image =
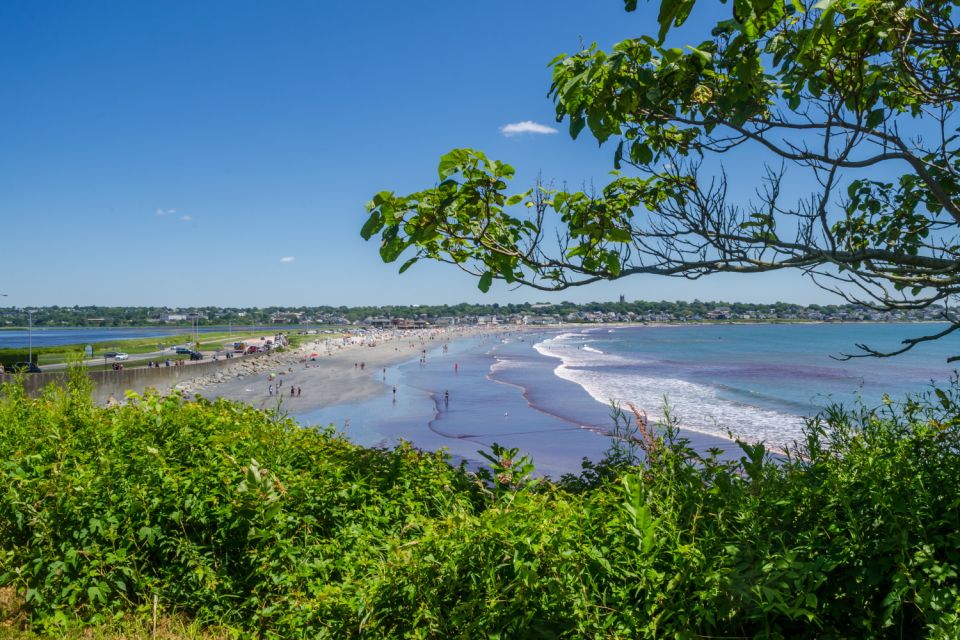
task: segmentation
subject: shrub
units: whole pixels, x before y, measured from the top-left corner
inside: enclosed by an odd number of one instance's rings
[[[531,478],[532,465],[519,451],[493,447],[490,470],[475,474],[449,464],[445,454],[420,452],[406,444],[391,450],[359,448],[329,429],[303,428],[288,419],[239,404],[145,394],[113,409],[93,406],[84,376],[76,375],[67,390],[52,389],[30,400],[15,384],[0,388],[0,584],[21,593],[34,630],[49,631],[149,614],[155,596],[162,611],[264,637],[759,637],[956,637],[958,631],[960,546],[957,384],[902,404],[847,411],[835,406],[809,424],[806,439],[784,455],[771,455],[763,446],[741,443],[742,457],[733,460],[689,448],[671,419],[609,460],[557,483]]]

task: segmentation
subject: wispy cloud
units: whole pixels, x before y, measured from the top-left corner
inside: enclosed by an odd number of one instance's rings
[[[292,256],[285,256],[280,258],[280,262],[283,263],[290,263],[294,262],[296,258]]]
[[[188,215],[184,215],[179,218],[182,221],[186,221],[188,222],[193,220],[192,216]]]
[[[176,209],[166,209],[158,208],[155,212],[157,216],[161,216],[170,215],[176,213]]]
[[[554,128],[528,120],[515,123],[507,124],[500,128],[501,133],[505,136],[512,136],[520,134],[555,134],[559,131]]]

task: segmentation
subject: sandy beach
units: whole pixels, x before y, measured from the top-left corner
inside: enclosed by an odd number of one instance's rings
[[[422,353],[456,340],[479,335],[523,331],[524,327],[510,326],[459,327],[409,330],[371,330],[359,335],[317,340],[277,353],[239,361],[237,366],[225,372],[198,377],[175,387],[187,395],[197,394],[210,399],[222,398],[246,403],[259,408],[276,408],[280,398],[283,410],[300,414],[336,404],[359,402],[386,391],[386,384],[378,373],[391,366],[418,358]],[[291,389],[299,390],[299,394],[291,395]]]

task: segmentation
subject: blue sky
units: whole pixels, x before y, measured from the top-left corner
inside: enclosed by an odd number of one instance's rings
[[[552,294],[495,284],[489,295],[477,291],[474,280],[445,265],[420,264],[401,276],[379,260],[376,243],[359,238],[366,200],[382,188],[405,193],[433,185],[439,156],[453,147],[475,147],[518,168],[517,188],[527,188],[536,176],[573,186],[606,183],[613,148],[600,148],[586,136],[574,142],[554,120],[546,64],[555,54],[578,50],[581,40],[607,47],[620,40],[655,30],[655,4],[626,15],[619,0],[443,2],[113,2],[79,3],[6,0],[0,4],[0,122],[0,215],[4,252],[0,290],[14,306],[93,304],[115,305],[224,306],[408,304],[561,300],[670,299],[817,302],[837,301],[796,274],[713,277],[696,282],[640,276]],[[560,128],[558,134],[503,135],[501,127],[526,120]]]

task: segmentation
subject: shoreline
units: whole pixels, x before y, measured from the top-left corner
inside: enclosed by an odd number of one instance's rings
[[[629,328],[645,329],[678,328],[676,324],[595,324],[573,323],[558,325],[473,325],[442,329],[372,331],[343,340],[313,341],[283,353],[259,358],[255,372],[217,374],[214,380],[194,380],[176,387],[187,395],[195,393],[210,399],[223,398],[287,413],[305,427],[333,424],[340,432],[361,446],[392,446],[404,439],[425,450],[447,449],[454,458],[477,461],[476,451],[494,442],[526,451],[547,474],[578,470],[583,453],[593,459],[608,447],[612,428],[608,402],[601,400],[594,385],[557,373],[566,366],[562,359],[533,348],[544,337]],[[680,433],[701,453],[715,447],[739,456],[738,439],[752,444],[763,440],[769,453],[779,455],[794,444],[795,437],[779,418],[743,429],[731,411],[717,413],[718,409],[737,409],[744,401],[728,395],[736,388],[719,385],[720,391],[699,399],[704,408],[670,402],[680,419]],[[659,420],[661,392],[652,395],[624,386],[624,395],[649,413],[652,422]],[[815,409],[795,412],[748,402],[745,406],[760,419],[765,412],[788,411],[801,429],[803,416],[815,416]],[[790,363],[790,374],[821,375],[827,398],[832,385],[849,381],[824,375],[807,365]],[[683,361],[668,359],[648,378],[685,378],[672,372],[674,366],[683,368]],[[495,366],[501,358],[518,360],[519,368]],[[417,357],[426,351],[430,358],[418,367]],[[705,410],[721,419],[699,420]],[[395,384],[400,390],[391,404],[390,387]],[[449,408],[443,400],[446,389],[452,393]],[[270,393],[276,385],[283,381],[279,396]],[[291,397],[288,390],[300,387],[302,394]],[[714,384],[710,377],[690,384]],[[718,329],[735,323],[709,323]],[[459,377],[454,368],[455,360],[461,365]],[[766,375],[784,375],[778,370]],[[838,323],[800,323],[834,325]]]
[[[472,326],[439,329],[387,330],[370,330],[363,334],[302,343],[298,347],[260,358],[243,372],[218,374],[196,378],[173,387],[187,395],[196,393],[211,400],[220,398],[247,403],[261,409],[276,408],[278,404],[287,412],[305,414],[334,405],[359,403],[386,392],[390,387],[378,372],[415,360],[426,350],[463,339],[506,332],[523,332],[526,328],[482,327]],[[290,396],[290,388],[299,388],[301,394]]]

